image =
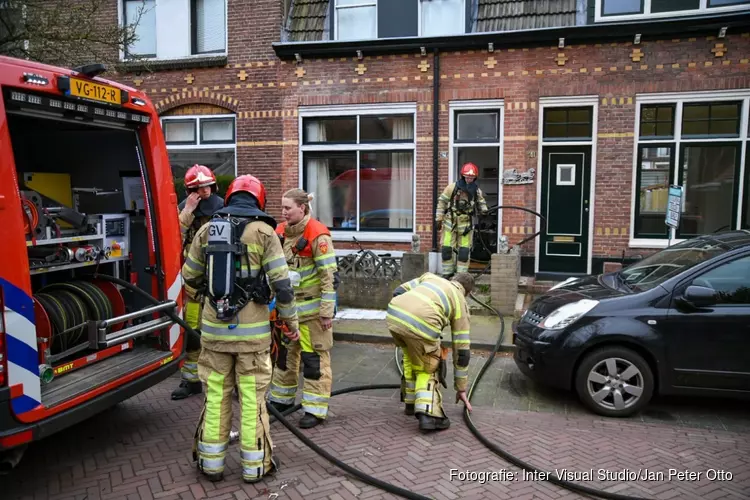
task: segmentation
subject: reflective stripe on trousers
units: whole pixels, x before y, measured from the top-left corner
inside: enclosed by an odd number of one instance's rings
[[[270,388],[269,401],[281,404],[294,404],[297,389],[297,385],[285,386],[275,382],[272,382]]]
[[[258,416],[258,403],[256,393],[256,376],[240,376],[239,390],[241,394],[241,404],[242,420],[240,436],[241,456],[243,479],[252,480],[258,479],[264,475],[264,461],[265,455],[262,440],[257,438],[258,434],[262,434],[263,430],[257,428]]]

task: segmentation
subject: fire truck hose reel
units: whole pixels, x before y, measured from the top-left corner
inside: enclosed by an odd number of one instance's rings
[[[279,421],[291,432],[307,446],[333,464],[368,484],[405,498],[421,500],[427,500],[427,497],[380,480],[346,464],[321,448],[284,418],[302,408],[302,404],[296,404],[282,413],[267,402],[267,409],[274,419]],[[541,470],[525,462],[506,451],[485,437],[474,425],[467,409],[464,408],[464,419],[468,427],[481,443],[494,453],[508,462],[528,471],[541,472]],[[547,481],[569,490],[591,496],[613,500],[650,500],[644,498],[621,495],[583,486],[573,482],[557,479],[554,474],[549,473],[543,476]],[[476,388],[501,347],[505,329],[503,316],[499,311],[480,301],[472,294],[474,300],[500,317],[500,332],[496,343],[490,355],[470,387],[467,395],[470,402]],[[331,396],[367,390],[392,389],[401,389],[401,383],[355,386],[332,391]],[[522,207],[497,205],[489,209],[487,215],[501,209],[514,209],[524,211],[540,218],[542,223],[540,231],[522,240],[518,246],[538,236],[545,230],[546,220],[542,215],[532,210]],[[158,305],[158,300],[130,283],[110,276],[95,274],[96,278],[108,280],[132,290]],[[191,328],[173,311],[164,311],[190,335],[199,335]],[[399,347],[396,347],[396,362],[402,375],[403,370],[398,358]],[[479,275],[486,273],[489,265]]]

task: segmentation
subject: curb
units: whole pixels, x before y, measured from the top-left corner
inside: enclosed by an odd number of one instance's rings
[[[389,344],[394,345],[392,338],[379,335],[371,335],[358,333],[334,332],[333,335],[334,341],[354,342],[358,343],[379,344]],[[485,351],[492,352],[495,347],[495,343],[475,342],[471,342],[471,350]],[[498,352],[514,352],[517,348],[511,344],[502,344]],[[442,347],[451,347],[450,340],[443,340]]]

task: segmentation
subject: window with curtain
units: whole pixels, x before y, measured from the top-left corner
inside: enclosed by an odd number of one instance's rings
[[[367,114],[302,118],[302,145],[303,189],[314,194],[313,215],[332,229],[354,231],[398,231],[411,232],[414,228],[414,181],[415,159],[414,114]]]
[[[680,223],[673,237],[684,239],[734,228],[748,220],[738,221],[742,191],[740,184],[743,150],[746,146],[748,134],[739,127],[748,112],[747,100],[695,101],[686,96],[684,101],[640,104],[640,122],[638,128],[638,143],[636,163],[636,181],[633,206],[634,214],[634,238],[667,239],[672,235],[665,223],[669,185],[679,185],[684,190]]]
[[[200,54],[224,52],[226,47],[226,0],[192,0],[192,48],[193,54]]]
[[[217,115],[177,115],[164,117],[161,121],[177,196],[180,203],[185,197],[184,176],[188,169],[196,164],[204,165],[211,169],[216,177],[220,188],[225,187],[236,175],[236,153],[235,116],[231,114]]]
[[[132,56],[151,57],[156,56],[157,52],[156,39],[156,0],[125,0],[124,4],[124,21],[126,25],[136,25],[135,32],[137,40],[127,48],[127,55]]]

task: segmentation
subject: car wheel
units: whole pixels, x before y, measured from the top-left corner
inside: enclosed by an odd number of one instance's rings
[[[627,417],[641,410],[652,398],[654,387],[654,378],[648,363],[638,354],[630,349],[613,346],[599,349],[588,354],[580,364],[576,373],[575,385],[577,393],[583,404],[597,414],[612,417]]]

